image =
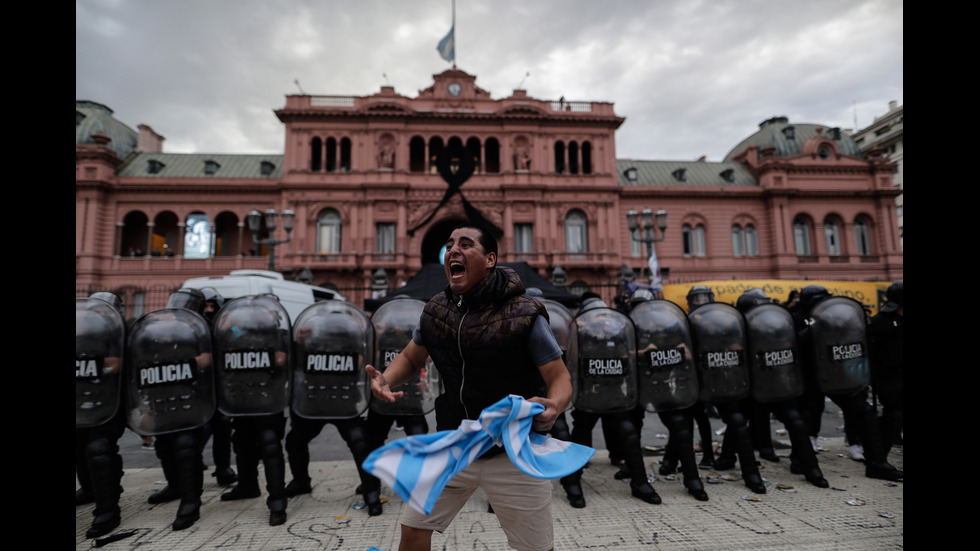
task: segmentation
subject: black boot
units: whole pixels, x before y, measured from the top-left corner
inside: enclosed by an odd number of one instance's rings
[[[172,525],[172,529],[175,531],[183,530],[193,525],[196,521],[200,519],[200,512],[201,500],[194,501],[182,501],[177,513],[175,520]]]
[[[644,481],[637,485],[634,481],[630,481],[631,495],[651,504],[661,504],[662,502],[661,498],[648,482]]]
[[[581,485],[580,486],[581,471],[578,472],[568,477],[563,478],[561,482],[569,502],[573,508],[585,508],[586,503]]]
[[[238,481],[238,476],[229,466],[222,469],[216,469],[211,475],[217,479],[217,483],[221,486],[230,486]]]
[[[709,499],[708,495],[705,490],[702,482],[699,478],[694,479],[685,479],[685,486],[689,494],[699,501],[708,501]]]
[[[261,496],[261,491],[256,483],[249,483],[241,482],[230,491],[221,494],[220,501],[232,501],[257,498]]]
[[[91,527],[86,531],[86,539],[92,539],[101,537],[111,532],[121,524],[121,509],[117,507],[109,512],[96,516]]]
[[[304,494],[308,494],[312,492],[311,479],[309,478],[302,479],[298,477],[295,477],[286,487],[286,495],[289,497],[293,497]]]
[[[376,489],[364,493],[363,495],[368,511],[369,516],[376,516],[381,515],[383,511],[381,502],[380,501],[380,491]]]
[[[176,473],[173,458],[169,457],[161,458],[161,466],[167,485],[162,489],[152,494],[148,497],[147,502],[151,504],[158,504],[165,503],[176,500],[180,497],[176,485]]]
[[[287,499],[283,497],[276,499],[269,499],[267,502],[270,512],[270,518],[269,522],[270,526],[276,526],[284,524],[287,518],[286,508],[287,506]]]

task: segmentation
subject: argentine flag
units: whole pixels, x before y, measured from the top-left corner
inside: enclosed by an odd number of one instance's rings
[[[445,60],[450,62],[454,61],[455,56],[454,33],[454,23],[449,32],[438,44],[437,49],[441,57]]]
[[[432,511],[437,498],[451,478],[495,445],[502,445],[513,463],[521,471],[536,478],[551,479],[564,477],[582,468],[597,451],[592,448],[531,432],[532,417],[544,411],[544,405],[524,400],[521,396],[511,395],[484,410],[478,420],[464,420],[458,429],[402,438],[391,442],[373,451],[362,465],[363,469],[385,482],[412,508],[427,515]]]

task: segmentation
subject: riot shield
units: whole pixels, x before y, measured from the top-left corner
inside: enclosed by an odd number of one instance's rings
[[[425,302],[407,297],[401,297],[382,304],[370,318],[374,327],[376,343],[374,358],[372,363],[378,370],[383,372],[389,364],[405,347],[411,341],[413,331],[418,324]],[[442,382],[430,357],[421,370],[408,381],[392,390],[405,392],[403,396],[394,402],[388,402],[376,399],[372,396],[370,403],[371,410],[384,415],[425,415],[434,409],[436,397],[442,392]]]
[[[791,312],[783,306],[772,303],[763,303],[752,307],[745,313],[748,341],[751,386],[753,399],[763,403],[779,402],[795,398],[801,395],[804,389],[797,337]]]
[[[292,410],[302,417],[316,419],[337,419],[358,417],[366,411],[371,397],[369,376],[363,367],[373,358],[374,344],[374,328],[368,315],[355,305],[344,301],[330,299],[316,302],[302,311],[293,323]]]
[[[608,307],[596,307],[581,312],[571,321],[569,339],[569,364],[572,368],[573,378],[573,401],[575,408],[597,414],[624,412],[633,409],[638,403],[638,383],[636,365],[636,335],[632,320],[623,313]]]
[[[628,314],[636,326],[637,363],[639,378],[639,400],[644,409],[649,412],[668,411],[690,407],[697,402],[700,392],[696,365],[693,356],[693,345],[687,316],[679,306],[670,301],[658,299],[638,303]]]
[[[282,412],[289,406],[291,327],[288,313],[273,294],[237,297],[224,305],[215,318],[213,330],[213,341],[218,410],[229,416],[267,415]]]
[[[544,305],[549,315],[549,323],[558,345],[562,352],[562,359],[568,367],[568,352],[570,337],[570,327],[573,316],[569,309],[559,302],[549,299],[539,298],[535,298]]]
[[[698,307],[688,315],[689,324],[692,331],[697,369],[701,387],[700,400],[706,402],[723,403],[748,397],[750,393],[750,382],[747,356],[747,343],[745,321],[741,313],[733,306],[718,302],[709,302]]]
[[[848,297],[833,296],[820,301],[812,308],[811,315],[812,322],[809,328],[812,334],[814,349],[814,361],[819,389],[826,394],[851,394],[868,386],[870,382],[870,372],[867,343],[865,311],[860,303]]]
[[[123,361],[125,346],[125,322],[117,310],[105,300],[91,298],[76,298],[76,428],[88,428],[102,425],[114,417],[120,408],[122,400]]]
[[[200,314],[183,308],[164,308],[146,313],[132,327],[128,336],[126,371],[128,403],[128,426],[142,436],[154,436],[204,426],[214,415],[216,408],[210,326]]]

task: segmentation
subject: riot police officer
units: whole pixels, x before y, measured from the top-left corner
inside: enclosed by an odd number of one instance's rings
[[[334,425],[352,453],[361,482],[360,489],[370,516],[380,515],[383,511],[380,499],[380,480],[363,470],[362,464],[372,450],[363,415],[367,410],[371,396],[369,378],[363,366],[369,363],[374,349],[374,328],[367,314],[354,305],[343,301],[331,299],[314,303],[299,314],[293,325],[294,358],[292,362],[293,388],[290,415],[290,429],[285,438],[285,447],[293,478],[286,487],[287,497],[293,497],[312,492],[312,480],[309,474],[309,444],[328,423]]]
[[[637,363],[640,376],[640,407],[647,411],[655,411],[669,432],[664,460],[673,462],[674,468],[680,463],[687,492],[701,502],[709,499],[700,478],[693,446],[694,411],[698,403],[699,387],[697,371],[692,354],[693,345],[688,320],[682,309],[672,302],[662,299],[654,300],[652,292],[639,288],[630,299],[630,317],[635,323],[637,335]]]
[[[758,470],[748,425],[750,385],[747,351],[747,337],[744,317],[733,306],[713,301],[713,294],[702,302],[699,295],[691,304],[692,308],[688,313],[696,354],[702,401],[715,404],[725,423],[727,446],[723,445],[723,453],[734,451],[739,463],[744,485],[756,493],[766,493],[766,489]],[[723,463],[720,458],[713,465],[719,470],[735,467],[733,462]]]
[[[825,395],[841,408],[846,424],[856,427],[864,448],[866,477],[897,481],[903,480],[903,473],[887,462],[887,456],[890,446],[883,440],[876,412],[868,400],[868,387],[870,380],[870,369],[867,356],[867,328],[863,305],[846,297],[834,297],[824,286],[808,285],[801,290],[800,299],[795,318],[804,376],[804,403],[811,406],[802,413],[809,421],[820,414],[813,405],[819,402],[821,407]]]
[[[903,280],[898,280],[889,285],[886,292],[886,302],[871,320],[868,328],[869,350],[872,378],[872,387],[878,400],[882,406],[881,427],[889,445],[901,445],[903,441],[904,410],[903,403],[903,365],[904,361],[903,346]]]
[[[796,400],[803,392],[803,375],[800,365],[800,355],[793,318],[789,310],[767,297],[760,288],[746,290],[737,300],[736,307],[745,317],[748,336],[752,397],[757,412],[761,411],[765,415],[757,415],[750,421],[753,431],[764,434],[764,439],[772,450],[769,422],[770,410],[783,423],[789,435],[792,446],[790,471],[795,474],[803,474],[808,482],[820,488],[828,488],[829,484],[819,468],[816,455],[809,442],[807,426],[798,409]],[[755,426],[761,421],[762,427]]]
[[[584,302],[581,310],[571,324],[569,359],[574,373],[573,382],[572,441],[581,445],[591,446],[593,429],[600,418],[608,417],[619,449],[630,475],[631,495],[651,504],[659,504],[663,501],[648,481],[640,444],[640,436],[632,417],[639,400],[636,364],[636,335],[632,320],[620,311],[608,307],[599,298],[591,297]],[[570,503],[575,508],[586,507],[581,485],[582,469],[561,479]]]
[[[212,477],[216,478],[219,485],[228,486],[237,482],[238,478],[235,472],[231,467],[232,435],[232,419],[217,409],[213,418],[205,427],[204,441],[202,446],[206,446],[208,439],[212,439],[212,457],[215,467]],[[205,298],[204,308],[202,314],[213,328],[216,315],[225,302],[224,298],[214,287],[205,287],[200,290]]]
[[[121,524],[121,510],[119,506],[123,468],[118,442],[126,427],[125,410],[122,404],[122,374],[126,330],[120,297],[111,292],[97,292],[86,298],[76,298],[76,417],[75,456],[76,476],[80,487],[76,492],[76,506],[94,502],[93,523],[86,533],[86,538],[97,538],[109,533]]]
[[[215,400],[210,327],[202,315],[204,296],[198,289],[180,289],[170,295],[166,307],[146,314],[134,323],[128,339],[129,369],[127,380],[129,400],[128,426],[142,436],[155,435],[155,449],[167,481],[163,489],[150,495],[147,502],[157,504],[179,499],[180,503],[172,528],[176,531],[189,528],[200,518],[201,496],[203,492],[202,449],[204,425],[213,417],[216,405]]]
[[[235,298],[228,302],[217,315],[213,332],[217,383],[218,409],[232,421],[233,441],[239,473],[238,486],[221,496],[222,501],[257,498],[261,495],[258,479],[258,464],[264,464],[271,526],[282,525],[286,520],[287,498],[285,484],[285,461],[282,442],[285,432],[286,418],[284,412],[289,403],[291,331],[288,313],[273,293]]]

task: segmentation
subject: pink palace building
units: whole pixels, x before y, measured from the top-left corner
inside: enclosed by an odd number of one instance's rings
[[[650,245],[654,245],[665,284],[722,279],[812,279],[858,281],[892,281],[904,277],[896,208],[895,166],[878,147],[862,153],[849,134],[836,127],[796,122],[777,116],[761,121],[758,131],[736,144],[721,162],[618,159],[614,134],[624,121],[609,101],[535,100],[519,89],[498,100],[476,84],[476,76],[454,68],[433,76],[433,85],[408,98],[386,85],[370,96],[290,95],[275,113],[284,126],[284,154],[172,154],[163,152],[164,138],[142,123],[135,130],[115,119],[109,106],[76,99],[76,297],[97,290],[115,290],[133,309],[128,316],[163,305],[168,295],[190,277],[224,275],[236,269],[274,269],[290,279],[336,288],[356,304],[400,286],[428,264],[439,263],[441,248],[452,227],[467,220],[479,223],[499,235],[501,262],[525,262],[546,280],[573,293],[596,291],[611,305],[616,284],[626,276],[645,282]],[[256,245],[246,217],[251,211],[276,211],[273,232],[260,217],[259,240],[289,242]],[[660,242],[645,243],[644,217]],[[666,214],[666,232],[657,228],[656,214]],[[636,230],[628,222],[631,211],[639,215]]]

